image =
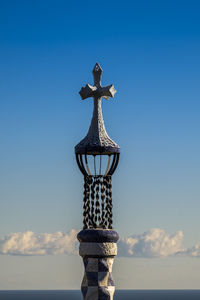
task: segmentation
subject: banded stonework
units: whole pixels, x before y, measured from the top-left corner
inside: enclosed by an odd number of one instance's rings
[[[83,230],[79,233],[77,237],[80,242],[79,253],[83,260],[85,271],[81,287],[82,294],[84,300],[112,300],[114,295],[115,289],[114,282],[112,276],[112,269],[114,258],[117,254],[117,245],[116,243],[119,238],[118,233],[112,230],[92,229],[87,230]]]

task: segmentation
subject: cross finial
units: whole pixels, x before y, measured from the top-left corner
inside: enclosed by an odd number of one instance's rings
[[[82,100],[86,99],[87,98],[92,97],[95,99],[99,99],[102,97],[108,100],[111,96],[113,98],[116,91],[113,85],[112,84],[108,86],[104,87],[101,86],[101,79],[103,71],[98,63],[96,63],[93,70],[94,84],[94,86],[92,86],[88,84],[87,83],[85,87],[82,87],[79,93],[81,96]]]
[[[109,99],[109,97],[113,97],[116,91],[113,85],[102,87],[101,84],[101,79],[103,71],[98,63],[96,63],[92,72],[93,72],[94,81],[94,85],[90,85],[88,84],[80,90],[80,94],[82,99],[83,100],[90,97],[94,97],[94,105],[93,114],[89,130],[85,138],[80,142],[76,145],[75,150],[76,154],[93,154],[91,155],[106,154],[119,153],[120,149],[118,145],[109,137],[106,131],[103,119],[102,111],[101,106],[101,98]]]
[[[94,85],[98,87],[102,86],[101,85],[101,79],[103,71],[98,63],[96,63],[94,67],[93,71]]]

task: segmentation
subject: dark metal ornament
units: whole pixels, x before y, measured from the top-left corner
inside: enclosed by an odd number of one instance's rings
[[[112,229],[112,193],[111,176],[109,175],[105,176],[99,175],[96,176],[90,175],[84,177],[84,186],[83,209],[83,225],[84,229],[95,228]]]

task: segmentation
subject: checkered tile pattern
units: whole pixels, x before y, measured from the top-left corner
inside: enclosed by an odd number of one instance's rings
[[[83,259],[85,270],[84,278],[83,279],[81,288],[84,300],[102,300],[109,299],[109,300],[113,299],[113,297],[115,289],[114,283],[112,277],[112,267],[114,259],[115,258],[109,257],[100,257],[96,258],[88,257],[84,257]]]

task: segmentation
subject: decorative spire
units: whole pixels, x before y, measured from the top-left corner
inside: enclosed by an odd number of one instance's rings
[[[118,145],[109,137],[106,131],[103,119],[101,105],[101,98],[105,98],[107,101],[111,97],[113,98],[116,91],[112,84],[108,86],[102,87],[101,84],[101,79],[103,71],[98,63],[96,63],[93,70],[94,84],[93,86],[88,84],[84,87],[82,87],[79,93],[83,101],[88,98],[93,97],[94,101],[94,106],[93,115],[90,127],[86,137],[75,147],[75,152],[81,154],[104,154],[119,153],[120,149]]]

